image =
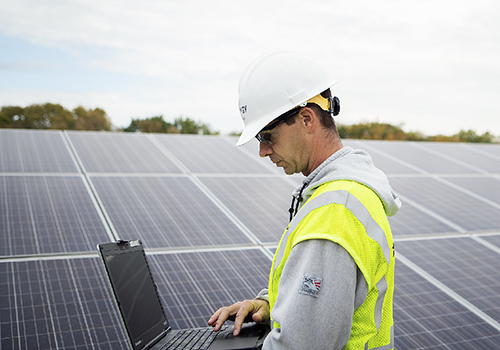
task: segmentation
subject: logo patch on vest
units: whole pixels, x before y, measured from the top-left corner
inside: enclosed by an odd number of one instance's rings
[[[314,276],[308,275],[304,275],[302,281],[299,291],[299,293],[311,296],[317,298],[321,289],[322,279]]]

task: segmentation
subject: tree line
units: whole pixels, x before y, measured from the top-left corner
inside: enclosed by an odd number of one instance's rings
[[[427,136],[418,132],[404,132],[400,126],[396,126],[386,123],[371,122],[369,123],[362,123],[351,125],[345,125],[339,124],[337,128],[341,138],[387,140],[427,141],[452,142],[465,142],[488,143],[494,142],[495,138],[491,133],[487,132],[480,135],[473,130],[462,130],[455,134],[450,136],[442,135]]]
[[[126,132],[134,132],[165,133],[195,134],[212,135],[220,134],[212,130],[209,125],[194,120],[188,117],[182,117],[175,118],[173,122],[171,123],[164,120],[162,115],[152,117],[143,119],[133,119],[128,127],[122,130]]]
[[[108,131],[113,130],[113,126],[105,111],[101,108],[89,109],[79,106],[70,111],[59,104],[46,103],[44,104],[33,104],[26,107],[14,106],[5,106],[0,108],[0,128],[46,129],[71,130]],[[218,133],[211,130],[210,126],[187,117],[182,117],[175,118],[173,122],[166,122],[161,115],[143,119],[132,119],[130,125],[122,130],[126,132],[174,133],[189,134],[202,134],[209,135]]]
[[[44,104],[34,104],[26,107],[14,106],[5,106],[0,109],[0,128],[48,129],[71,130],[91,130],[98,131],[102,130],[111,131],[112,124],[105,111],[99,108],[89,109],[79,106],[70,111],[58,104],[46,103]]]
[[[46,103],[44,104],[33,104],[26,107],[14,106],[5,106],[0,108],[0,128],[48,129],[71,130],[109,131],[114,129],[112,124],[105,111],[101,108],[89,109],[79,106],[72,110],[68,110],[59,104]],[[418,132],[404,132],[401,127],[386,123],[370,122],[351,125],[338,124],[337,128],[341,138],[362,139],[391,140],[426,141],[469,142],[491,143],[496,141],[494,135],[488,132],[479,135],[473,130],[462,130],[458,133],[450,136],[442,135],[426,136]],[[132,119],[130,125],[119,131],[130,132],[169,133],[216,135],[220,132],[213,131],[209,125],[183,116],[176,118],[171,122],[164,120],[162,115],[152,117]]]

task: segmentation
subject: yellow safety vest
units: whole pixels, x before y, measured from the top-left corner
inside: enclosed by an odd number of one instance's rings
[[[272,311],[279,291],[279,284],[283,268],[294,246],[303,241],[313,239],[328,239],[342,246],[352,257],[363,274],[368,286],[368,291],[365,301],[354,313],[350,338],[345,349],[393,349],[393,302],[395,257],[392,233],[380,198],[369,188],[355,181],[343,180],[336,180],[320,186],[298,212],[284,232],[274,258],[269,279],[269,302]],[[281,326],[273,321],[273,327]]]

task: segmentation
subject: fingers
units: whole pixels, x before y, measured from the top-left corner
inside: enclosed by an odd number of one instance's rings
[[[242,325],[245,321],[246,318],[249,313],[252,314],[253,312],[253,305],[251,301],[245,300],[240,304],[240,308],[236,314],[234,321],[233,331],[233,335],[236,336],[240,333]]]
[[[238,311],[240,308],[241,302],[230,305],[232,306],[223,307],[216,311],[211,317],[208,321],[208,325],[212,326],[214,327],[214,331],[219,331],[226,320],[227,320],[233,317],[232,316],[236,315]]]
[[[268,302],[264,300],[256,299],[252,300],[247,300],[233,304],[233,305],[221,308],[214,313],[208,321],[208,325],[213,326],[215,331],[219,331],[227,319],[234,320],[234,324],[233,335],[236,336],[240,333],[242,325],[246,321],[262,322],[268,320],[270,312]]]

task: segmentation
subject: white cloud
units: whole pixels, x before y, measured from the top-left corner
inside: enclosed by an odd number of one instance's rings
[[[69,53],[74,59],[75,68],[122,74],[133,82],[127,86],[93,91],[91,87],[70,94],[65,86],[59,91],[44,91],[30,89],[8,90],[2,101],[39,101],[42,96],[65,105],[75,103],[98,106],[105,109],[117,125],[126,125],[134,118],[161,114],[171,118],[183,114],[210,123],[215,129],[227,132],[240,129],[242,125],[237,115],[237,85],[240,74],[247,64],[262,53],[276,49],[291,49],[302,50],[325,65],[332,75],[341,80],[335,88],[342,102],[342,111],[338,121],[346,123],[374,120],[405,125],[405,129],[418,130],[428,133],[452,134],[461,129],[472,129],[500,134],[500,123],[496,122],[500,109],[496,102],[500,95],[500,22],[498,18],[500,4],[493,0],[463,1],[440,0],[434,1],[355,0],[347,1],[263,1],[241,2],[225,0],[202,1],[108,1],[18,0],[0,5],[0,33],[44,47],[52,47]],[[2,66],[14,70],[13,62],[1,62]],[[30,61],[36,67],[36,57]]]

